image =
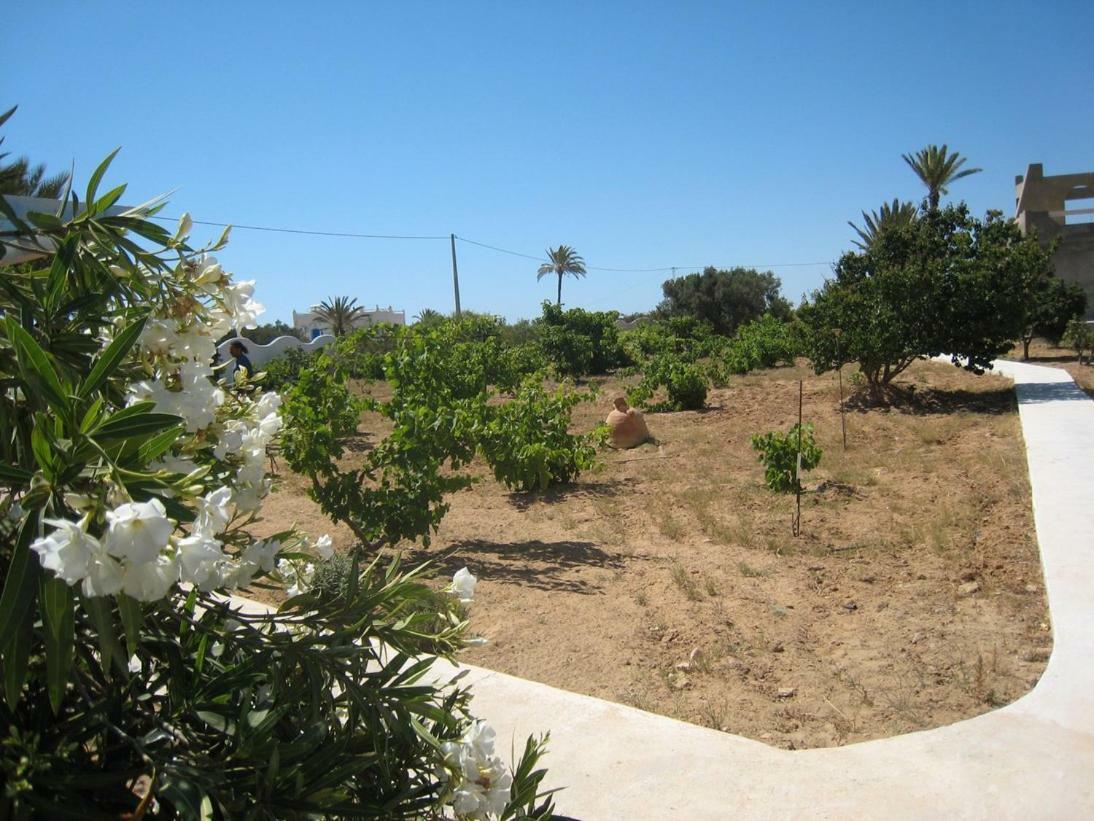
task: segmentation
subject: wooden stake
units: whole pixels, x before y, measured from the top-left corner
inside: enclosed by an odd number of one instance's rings
[[[792,533],[795,538],[801,535],[801,484],[800,480],[802,456],[802,434],[803,412],[803,380],[799,380],[799,403],[797,457],[795,472],[796,510],[792,525]]]

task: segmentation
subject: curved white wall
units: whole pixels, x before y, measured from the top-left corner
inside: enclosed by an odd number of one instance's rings
[[[231,359],[229,348],[232,342],[241,341],[249,351],[247,355],[256,369],[260,369],[271,360],[294,348],[299,348],[309,353],[318,350],[335,339],[334,335],[324,334],[306,343],[293,336],[279,336],[266,345],[260,345],[244,337],[236,337],[225,341],[217,347],[222,362]]]

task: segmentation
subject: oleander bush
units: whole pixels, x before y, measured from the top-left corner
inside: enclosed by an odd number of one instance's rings
[[[229,329],[250,327],[261,310],[249,282],[236,282],[209,253],[223,247],[190,248],[188,215],[173,234],[150,220],[157,208],[139,207],[108,215],[126,188],[98,194],[109,160],[93,173],[84,200],[66,192],[74,217],[32,213],[20,220],[1,196],[0,207],[12,226],[2,239],[56,250],[4,271],[0,291],[0,571],[0,818],[425,818],[548,817],[551,801],[540,794],[542,740],[530,739],[511,769],[495,754],[493,732],[470,714],[468,689],[428,682],[435,655],[451,657],[465,642],[468,577],[454,579],[451,595],[440,596],[422,581],[423,569],[354,558],[339,586],[316,588],[311,581],[331,556],[330,540],[287,531],[258,539],[251,531],[272,482],[265,472],[266,450],[284,426],[279,396],[244,378],[228,385],[212,367],[215,340]],[[285,590],[289,596],[277,612],[239,609],[227,595],[253,585]],[[374,508],[376,531],[408,529],[397,503]],[[303,369],[301,379],[315,373],[328,399],[337,370]],[[347,415],[330,422],[329,449],[350,425]],[[416,481],[436,486],[438,474],[422,470]],[[409,404],[398,411],[404,429],[415,410]]]

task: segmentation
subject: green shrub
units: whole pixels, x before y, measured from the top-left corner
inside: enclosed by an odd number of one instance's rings
[[[785,434],[771,432],[761,435],[754,435],[751,439],[752,447],[759,452],[759,460],[765,469],[765,482],[769,488],[777,492],[790,493],[801,489],[798,461],[799,445],[799,426],[795,425]],[[806,424],[800,431],[801,470],[812,470],[819,464],[822,454],[821,450],[814,440],[812,424]]]
[[[525,491],[542,491],[555,484],[570,482],[595,463],[594,436],[569,434],[572,407],[593,398],[593,394],[574,392],[562,387],[553,392],[546,391],[538,380],[533,379],[523,383],[514,400],[487,408],[488,419],[481,437],[481,449],[497,480],[509,487]]]
[[[767,313],[762,318],[741,325],[736,334],[722,353],[724,367],[732,374],[744,374],[756,369],[774,367],[780,363],[793,364],[798,347],[794,326]]]
[[[543,316],[535,321],[539,344],[561,375],[580,376],[605,373],[628,364],[629,360],[620,342],[619,330],[616,326],[618,312],[590,312],[579,308],[567,310],[546,301],[542,305]]]
[[[1091,351],[1094,346],[1094,326],[1080,318],[1071,320],[1067,325],[1061,341],[1076,352],[1080,364],[1084,363],[1084,354],[1089,363]]]
[[[299,348],[291,348],[268,362],[263,369],[266,375],[262,383],[263,387],[268,390],[280,391],[292,386],[296,381],[304,368],[309,367],[314,359],[315,354]]]
[[[697,410],[704,407],[707,394],[708,379],[706,371],[698,365],[684,361],[671,354],[663,354],[654,357],[645,365],[641,382],[626,391],[628,403],[652,410]],[[651,405],[650,401],[660,387],[667,388],[668,402],[661,405]]]

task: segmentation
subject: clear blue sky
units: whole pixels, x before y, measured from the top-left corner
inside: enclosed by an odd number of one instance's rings
[[[560,242],[575,246],[594,267],[773,265],[833,261],[852,241],[846,221],[894,196],[919,200],[923,191],[899,156],[933,142],[954,146],[985,171],[952,188],[979,213],[990,207],[1013,212],[1013,177],[1038,160],[1049,174],[1094,170],[1093,2],[754,3],[478,2],[394,3],[9,3],[0,37],[0,107],[21,106],[6,128],[6,148],[60,169],[75,163],[78,184],[112,148],[123,146],[109,179],[128,182],[130,203],[178,187],[166,212],[215,221],[349,232],[459,235],[533,255]],[[417,311],[453,307],[448,242],[338,239],[238,231],[220,259],[241,278],[254,278],[269,321],[335,294]],[[554,281],[535,279],[536,262],[461,243],[458,248],[463,307],[516,317],[536,315],[540,301],[554,296]],[[664,273],[591,273],[563,284],[564,303],[595,309],[645,310],[657,304]],[[791,300],[820,285],[829,268],[823,265],[774,268]]]

